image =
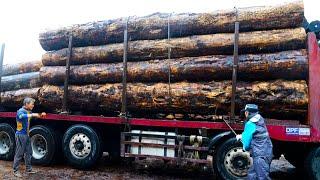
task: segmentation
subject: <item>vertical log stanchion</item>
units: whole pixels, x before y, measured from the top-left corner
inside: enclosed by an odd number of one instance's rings
[[[170,16],[172,15],[169,15],[168,18],[168,44],[167,42],[168,46],[168,75],[169,91],[169,103],[171,106],[171,100],[172,102],[171,95],[171,66],[170,62],[171,56],[171,52],[170,37]]]
[[[232,81],[232,88],[231,105],[231,121],[234,121],[235,119],[235,101],[236,89],[237,79],[238,61],[238,52],[239,34],[239,26],[238,15],[238,11],[235,7],[236,13],[235,31],[234,34],[234,50],[233,57],[234,55],[233,64]]]
[[[168,101],[169,101],[168,103],[171,108],[172,103],[171,90],[171,66],[170,62],[171,56],[171,52],[170,35],[170,19],[171,13],[168,17],[167,26],[167,39],[168,53],[167,58],[168,56],[168,97],[169,95]],[[167,118],[172,119],[174,119],[174,116],[171,112],[167,117]]]
[[[129,18],[127,18],[127,20],[124,31],[124,39],[123,46],[124,44],[123,53],[123,65],[122,82],[122,104],[120,116],[121,117],[124,119],[125,123],[125,128],[126,130],[130,130],[130,126],[128,120],[127,103],[127,62],[128,44],[128,24]]]
[[[2,91],[2,85],[1,81],[2,77],[3,63],[4,54],[5,44],[3,43],[1,44],[0,57],[0,94]],[[3,110],[1,100],[1,94],[0,96],[0,111],[1,111]]]
[[[60,113],[64,114],[68,114],[69,113],[68,106],[68,96],[69,92],[68,89],[69,82],[70,68],[70,63],[72,56],[72,50],[73,38],[71,34],[69,37],[68,52],[68,56],[66,62],[66,71],[64,84],[64,88],[63,105],[62,110],[64,110]]]

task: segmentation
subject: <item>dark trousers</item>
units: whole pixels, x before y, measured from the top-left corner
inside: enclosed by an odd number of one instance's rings
[[[13,169],[14,171],[18,171],[20,162],[22,159],[24,155],[25,162],[27,172],[28,171],[32,170],[31,161],[32,153],[32,149],[30,139],[31,138],[27,135],[16,134],[15,138],[16,140],[16,148],[13,165]]]
[[[270,170],[270,166],[272,159],[272,155],[271,157],[265,156],[260,156],[258,157],[253,157],[253,165],[249,168],[247,178],[249,180],[268,180],[270,179],[269,174]]]

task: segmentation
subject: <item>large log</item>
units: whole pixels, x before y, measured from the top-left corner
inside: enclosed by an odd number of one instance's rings
[[[24,98],[29,97],[33,98],[37,100],[38,98],[38,94],[40,87],[36,87],[38,88],[26,89],[22,89],[10,91],[2,92],[1,95],[1,105],[7,108],[17,108],[22,106]]]
[[[169,89],[168,84],[160,83],[153,84],[129,83],[127,89],[128,97],[127,101],[129,111],[137,113],[138,112],[144,114],[150,111],[155,112],[195,113],[222,114],[229,113],[231,93],[231,81],[220,81],[222,82],[199,83],[191,83],[183,82],[171,84],[171,97],[169,97]],[[294,118],[305,117],[308,103],[307,88],[306,81],[301,80],[293,81],[278,80],[276,81],[247,83],[242,81],[238,83],[236,102],[238,108],[242,108],[247,103],[255,103],[259,105],[262,113],[267,117],[271,117],[275,115],[281,115],[277,118],[283,118],[290,117]],[[76,86],[69,86],[69,106],[71,110],[102,112],[106,112],[119,111],[121,107],[121,99],[122,85],[119,83],[115,84],[94,85]],[[47,85],[41,88],[38,98],[42,106],[51,109],[61,108],[63,95],[63,87]]]
[[[40,61],[30,61],[32,62],[27,62],[15,64],[8,64],[3,66],[2,76],[6,76],[20,74],[24,73],[35,72],[39,71],[42,66],[42,62]]]
[[[38,87],[42,85],[42,81],[41,83],[39,72],[32,72],[30,73],[26,73],[14,75],[6,76],[2,77],[1,81],[2,91],[10,91],[20,89],[26,89]]]
[[[45,50],[56,50],[68,47],[68,37],[71,33],[74,38],[74,46],[78,47],[99,45],[123,42],[123,32],[126,18],[118,18],[120,19],[109,20],[76,25],[72,26],[48,31],[41,33],[39,37],[40,43]],[[304,14],[303,3],[300,1],[272,7],[255,7],[243,9],[239,9],[239,13],[240,31],[268,30],[273,29],[291,28],[301,26]],[[223,11],[216,11],[211,13],[189,14],[175,14],[170,17],[170,31],[172,37],[181,37],[193,35],[210,34],[225,32],[233,32],[235,19],[236,15],[234,10],[227,10]],[[167,38],[167,23],[169,14],[156,13],[145,17],[130,17],[128,27],[131,40],[146,40]]]
[[[294,29],[286,29],[240,33],[239,42],[239,54],[256,53],[268,53],[288,50],[292,50],[305,48],[305,44],[306,34],[304,28],[298,28]],[[171,39],[170,44],[172,48],[171,58],[175,58],[195,56],[215,55],[224,54],[233,54],[233,43],[234,34],[230,33],[226,33],[224,34],[216,34],[195,36]],[[96,46],[73,48],[71,64],[81,64],[100,63],[121,62],[123,57],[123,44],[112,44],[110,45]],[[167,58],[167,54],[168,40],[145,40],[143,41],[135,41],[129,43],[128,58],[129,61],[141,61],[155,59],[162,59]],[[68,49],[62,49],[62,50],[47,52],[42,57],[42,61],[45,66],[64,65],[67,59]]]
[[[127,78],[128,82],[168,82],[169,65],[171,72],[171,81],[175,82],[184,80],[197,82],[201,81],[224,80],[230,80],[232,73],[233,56],[219,55],[213,56],[189,57],[167,60],[158,60],[135,62],[128,62],[128,73]],[[254,54],[240,55],[239,60],[238,79],[245,81],[260,80],[283,79],[288,79],[295,80],[307,78],[308,63],[306,49],[292,51],[286,51],[268,54]],[[122,81],[123,63],[110,63],[108,64],[95,64],[71,66],[69,82],[73,84],[89,84],[116,83]],[[64,81],[66,68],[63,66],[43,66],[40,71],[40,80],[49,84],[62,85]]]

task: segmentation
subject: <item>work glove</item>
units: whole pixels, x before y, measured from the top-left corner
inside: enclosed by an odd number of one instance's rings
[[[44,112],[43,111],[40,115],[40,118],[45,118],[46,117],[46,113]]]
[[[237,134],[239,135],[236,135],[236,140],[238,141],[242,139],[242,135],[241,134]]]
[[[31,116],[37,118],[45,118],[46,117],[46,113],[44,112],[40,114],[38,113],[32,113]]]

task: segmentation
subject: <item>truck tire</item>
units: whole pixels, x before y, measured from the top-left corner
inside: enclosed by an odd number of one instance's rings
[[[63,140],[63,148],[64,154],[70,165],[76,168],[83,169],[88,169],[92,168],[101,157],[102,153],[100,139],[97,133],[90,127],[86,125],[78,124],[72,126],[68,129],[64,135]]]
[[[312,149],[311,150],[308,154],[305,160],[304,166],[305,168],[305,172],[307,173],[308,177],[308,179],[315,180],[316,180],[320,179],[320,147],[316,147]]]
[[[32,156],[32,162],[33,164],[42,165],[49,165],[52,161],[56,152],[56,144],[57,144],[54,131],[50,128],[42,125],[38,125],[31,128],[30,133],[31,144],[33,153]]]
[[[9,124],[5,123],[1,123],[0,126],[0,159],[2,160],[6,160],[8,161],[13,160],[15,152],[15,132],[14,130]]]
[[[224,142],[220,144],[216,151],[214,155],[213,168],[214,166],[215,172],[221,177],[219,178],[230,180],[242,179],[246,179],[248,169],[252,164],[253,162],[249,152],[245,152],[242,148],[242,143],[238,141],[234,138],[229,138],[231,139],[228,139]]]

